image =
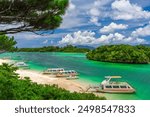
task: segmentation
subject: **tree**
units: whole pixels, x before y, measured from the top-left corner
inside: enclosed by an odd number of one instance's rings
[[[0,35],[0,51],[4,51],[2,52],[7,51],[12,51],[16,48],[14,47],[17,43],[14,39],[14,37],[11,37],[11,38],[5,35]]]
[[[7,34],[20,32],[24,31],[28,31],[33,32],[43,30],[53,30],[60,26],[60,25],[62,21],[62,16],[65,12],[66,9],[68,5],[68,0],[0,0],[0,24],[3,25],[14,24],[17,26],[1,29],[0,28],[0,33]]]

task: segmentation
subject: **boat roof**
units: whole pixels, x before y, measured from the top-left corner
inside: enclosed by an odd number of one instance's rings
[[[17,64],[27,64],[24,62],[16,62],[18,63],[14,63]]]
[[[123,78],[120,76],[105,76],[105,78],[115,78],[113,79],[118,78]]]
[[[64,70],[66,71],[61,71],[62,73],[67,72],[77,72],[74,70]]]
[[[64,68],[49,68],[46,70],[62,70],[63,69],[64,71]]]

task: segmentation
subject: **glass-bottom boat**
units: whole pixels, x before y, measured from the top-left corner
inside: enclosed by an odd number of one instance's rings
[[[56,77],[67,77],[67,78],[71,77],[78,76],[78,73],[74,70],[69,70],[65,71],[62,71],[56,74]]]
[[[56,74],[62,71],[64,71],[64,69],[62,68],[50,68],[48,69],[44,71],[43,70],[43,74]]]
[[[16,67],[24,69],[29,69],[29,66],[24,62],[17,62],[12,65],[15,67]]]
[[[107,79],[103,81],[100,85],[100,89],[99,90],[100,92],[111,93],[134,93],[135,91],[135,89],[130,85],[126,82],[117,82],[109,81],[112,79],[121,78],[121,76],[106,76],[105,78]]]
[[[97,92],[108,93],[135,93],[135,89],[130,85],[126,82],[111,81],[109,80],[114,79],[118,79],[123,77],[119,76],[105,76],[106,80],[102,81],[99,86],[93,86],[89,87],[89,89],[93,89]]]

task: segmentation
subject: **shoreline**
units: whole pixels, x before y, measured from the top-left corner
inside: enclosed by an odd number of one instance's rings
[[[85,92],[89,85],[88,83],[84,83],[77,80],[68,80],[64,78],[58,78],[53,75],[46,75],[42,74],[42,72],[34,70],[28,69],[19,69],[15,72],[18,74],[19,74],[20,78],[23,79],[25,77],[29,77],[32,82],[35,82],[39,84],[57,85],[58,85],[58,87],[65,89],[71,92],[77,92],[81,93]],[[3,63],[9,63],[13,61],[13,60],[6,59],[4,60],[5,59],[0,59],[0,66]],[[104,94],[98,93],[92,93],[98,96],[104,96]],[[91,92],[87,92],[85,93],[89,93]]]
[[[33,82],[35,82],[39,84],[43,84],[54,85],[54,84],[59,86],[57,87],[63,88],[70,91],[71,92],[82,92],[82,90],[86,90],[86,85],[84,84],[82,84],[76,81],[71,80],[67,80],[64,78],[57,78],[53,75],[44,75],[40,72],[33,70],[24,70],[20,69],[15,72],[18,73],[20,77],[20,78],[29,77],[31,78],[29,79]]]

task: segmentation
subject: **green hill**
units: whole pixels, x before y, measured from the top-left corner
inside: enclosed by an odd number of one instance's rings
[[[86,55],[88,59],[98,61],[107,62],[120,63],[124,63],[141,64],[148,64],[150,61],[150,48],[148,47],[146,47],[141,45],[137,46],[125,45],[104,45],[106,46],[101,46],[87,53],[87,55]]]

